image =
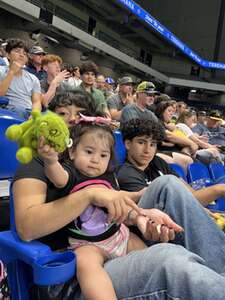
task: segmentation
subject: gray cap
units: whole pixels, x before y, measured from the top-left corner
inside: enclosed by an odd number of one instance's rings
[[[120,85],[129,84],[135,84],[135,83],[131,77],[126,76],[124,77],[123,77],[118,80],[118,82]]]
[[[29,51],[30,54],[46,54],[46,53],[42,47],[38,46],[34,46],[30,48]]]

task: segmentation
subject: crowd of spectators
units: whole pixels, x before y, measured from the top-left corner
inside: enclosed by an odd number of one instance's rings
[[[63,63],[62,58],[54,54],[48,54],[41,46],[35,45],[28,49],[26,42],[19,39],[8,39],[1,48],[0,85],[0,95],[6,97],[9,101],[6,108],[14,111],[24,118],[28,118],[31,110],[35,108],[45,110],[59,93],[78,90],[85,91],[91,95],[97,111],[105,114],[119,125],[135,118],[144,119],[157,119],[163,124],[166,134],[165,139],[160,144],[158,148],[159,155],[169,163],[178,163],[186,169],[187,165],[197,158],[209,160],[214,159],[224,161],[223,147],[225,144],[225,130],[222,124],[222,118],[219,111],[214,112],[196,111],[187,107],[186,102],[173,100],[168,95],[160,93],[152,82],[144,81],[138,84],[129,76],[123,76],[115,80],[105,74],[99,73],[98,67],[93,61],[86,61],[79,66]]]

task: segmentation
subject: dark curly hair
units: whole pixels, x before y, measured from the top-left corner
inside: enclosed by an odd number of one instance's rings
[[[82,75],[87,72],[93,72],[95,75],[96,77],[98,73],[98,66],[92,61],[86,61],[88,62],[84,62],[80,67],[80,74]]]
[[[91,95],[88,93],[84,91],[70,91],[66,92],[57,94],[49,104],[48,109],[55,112],[56,108],[64,107],[73,105],[79,107],[84,108],[88,115],[94,115],[97,110],[95,103]]]
[[[120,129],[123,137],[123,140],[131,140],[135,137],[144,135],[148,136],[158,143],[162,142],[164,140],[165,136],[165,130],[161,123],[158,122],[153,120],[148,120],[134,119],[129,121],[122,124]]]
[[[24,49],[25,52],[28,53],[28,47],[27,43],[23,40],[18,38],[12,38],[10,39],[9,39],[5,42],[7,43],[5,49],[7,53],[10,53],[13,49],[17,48],[21,48]]]

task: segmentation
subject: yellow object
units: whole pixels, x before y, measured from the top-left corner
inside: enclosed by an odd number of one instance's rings
[[[215,221],[218,226],[223,230],[225,227],[225,214],[220,213],[216,213],[216,219]]]
[[[179,137],[186,138],[187,138],[186,134],[182,131],[178,129],[176,129],[173,131],[173,135],[174,134]]]

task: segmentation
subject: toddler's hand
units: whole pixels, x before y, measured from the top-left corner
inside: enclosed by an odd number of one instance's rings
[[[58,154],[53,147],[52,147],[45,142],[45,138],[43,136],[39,139],[38,143],[38,147],[37,150],[40,157],[44,160],[45,164],[52,164],[58,161]]]

